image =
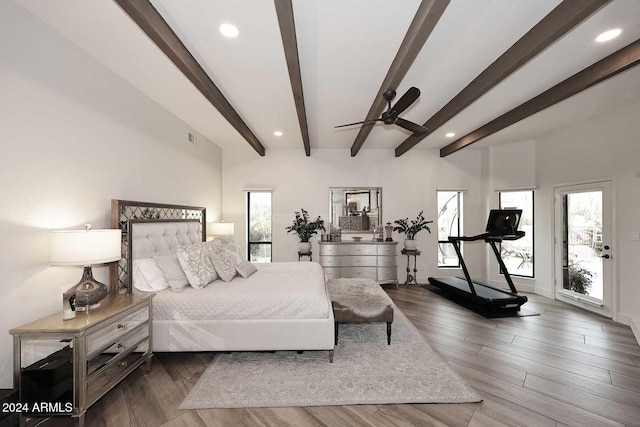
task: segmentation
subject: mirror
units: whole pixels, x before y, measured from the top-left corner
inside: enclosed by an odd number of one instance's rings
[[[330,222],[333,227],[340,228],[343,233],[357,233],[372,232],[375,226],[382,226],[382,187],[330,187]]]

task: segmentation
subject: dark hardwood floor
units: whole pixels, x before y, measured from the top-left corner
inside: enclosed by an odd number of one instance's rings
[[[640,347],[629,328],[606,319],[536,295],[531,295],[525,308],[542,314],[538,317],[486,319],[453,303],[430,291],[415,287],[387,290],[389,295],[426,338],[485,400],[479,404],[457,404],[370,405],[330,407],[181,410],[176,409],[213,358],[215,354],[156,354],[150,375],[141,368],[92,407],[87,414],[88,426],[421,426],[610,426],[617,425],[640,426]]]

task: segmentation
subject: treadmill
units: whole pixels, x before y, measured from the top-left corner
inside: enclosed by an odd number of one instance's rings
[[[526,234],[522,231],[517,231],[522,212],[520,209],[506,209],[498,210],[494,209],[490,211],[485,233],[474,236],[449,236],[448,239],[454,247],[464,273],[464,277],[427,278],[430,284],[440,289],[445,295],[467,307],[482,314],[496,316],[514,314],[519,311],[521,306],[528,300],[526,296],[518,294],[515,286],[500,254],[497,244],[505,240],[516,240],[521,238]],[[472,280],[460,250],[460,242],[483,240],[491,246],[511,291],[495,287]]]

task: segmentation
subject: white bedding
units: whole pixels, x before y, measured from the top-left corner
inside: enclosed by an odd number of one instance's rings
[[[248,278],[236,277],[229,283],[217,279],[203,289],[194,289],[188,286],[182,293],[175,293],[168,289],[157,293],[153,301],[153,311],[154,321],[179,320],[221,320],[244,319],[325,319],[329,317],[329,306],[322,267],[318,263],[300,262],[273,263],[256,264],[258,271]]]

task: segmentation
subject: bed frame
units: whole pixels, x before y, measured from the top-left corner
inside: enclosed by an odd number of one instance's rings
[[[153,321],[153,351],[160,352],[231,351],[328,350],[331,363],[333,359],[334,337],[334,320],[329,297],[327,292],[328,317],[321,319],[267,319],[187,321]],[[123,230],[122,258],[117,266],[115,281],[113,267],[111,274],[113,284],[118,283],[119,293],[129,293],[133,292],[130,268],[134,260],[174,252],[176,244],[187,244],[205,240],[206,209],[198,207],[112,200],[112,224],[117,219],[117,227]]]

